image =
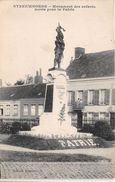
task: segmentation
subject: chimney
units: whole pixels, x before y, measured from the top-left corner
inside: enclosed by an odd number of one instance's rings
[[[0,87],[2,87],[2,79],[0,79]]]
[[[38,71],[36,71],[36,76],[38,76]]]
[[[42,83],[43,81],[42,72],[40,67],[39,71],[40,72],[36,71],[36,74],[34,78],[34,84]]]
[[[77,47],[75,49],[75,59],[78,59],[85,54],[85,48]]]
[[[39,75],[42,76],[42,72],[40,67],[39,71]]]

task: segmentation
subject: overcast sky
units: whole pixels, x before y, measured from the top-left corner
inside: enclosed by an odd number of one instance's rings
[[[45,12],[35,11],[31,8],[26,9],[18,8],[13,8],[13,4],[22,4],[22,1],[16,3],[16,1],[1,1],[0,4],[0,77],[3,81],[3,83],[7,82],[14,83],[18,79],[23,78],[27,74],[35,75],[36,70],[38,70],[41,66],[43,75],[47,75],[47,70],[53,66],[55,42],[56,31],[55,30],[59,21],[66,30],[64,33],[65,46],[64,57],[62,67],[66,68],[69,63],[72,56],[74,57],[74,47],[83,47],[86,49],[86,53],[113,49],[113,6],[112,4],[113,0],[91,0],[83,0],[69,1],[67,0],[60,3],[55,1],[55,5],[71,5],[69,4],[78,5],[96,5],[96,8],[88,8],[82,9],[80,8],[75,11],[49,12]],[[54,4],[54,1],[42,1],[42,3],[39,1],[34,1],[30,2],[24,1],[23,4],[49,4],[47,3]]]

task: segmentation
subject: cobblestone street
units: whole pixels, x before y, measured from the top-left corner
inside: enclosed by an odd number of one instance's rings
[[[4,179],[104,179],[113,178],[112,171],[112,166],[111,162],[55,162],[57,163],[53,162],[2,162],[1,165],[1,178]]]

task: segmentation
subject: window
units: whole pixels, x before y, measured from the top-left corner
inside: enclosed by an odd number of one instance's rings
[[[87,121],[87,123],[93,124],[99,120],[99,113],[95,112],[87,112],[89,113],[84,113],[83,116],[84,123],[85,122]]]
[[[6,105],[6,116],[10,116],[10,105]]]
[[[77,99],[82,100],[83,100],[83,91],[81,90],[77,92],[79,93],[78,94]]]
[[[73,91],[68,91],[68,105],[70,105],[74,103],[75,101],[75,92]]]
[[[115,88],[113,89],[112,90],[112,105],[115,105]]]
[[[83,113],[83,120],[86,121],[87,121],[87,113]]]
[[[43,105],[38,105],[38,115],[40,115],[44,112],[44,108]]]
[[[100,120],[99,119],[99,113],[95,113],[97,112],[93,113],[93,119],[96,121]]]
[[[71,116],[71,120],[75,122],[73,123],[76,123],[78,119],[78,115],[76,114],[72,114]]]
[[[68,94],[68,104],[71,104],[71,91],[69,91]]]
[[[0,116],[3,116],[3,105],[0,105]]]
[[[88,90],[84,90],[83,93],[83,104],[86,105],[88,104]]]
[[[87,116],[87,122],[90,124],[94,124],[95,121],[94,112],[89,112]]]
[[[93,112],[89,112],[88,115],[88,120],[91,121],[93,120]]]
[[[23,115],[26,116],[28,115],[28,105],[26,103],[23,107]]]
[[[18,114],[18,105],[14,105],[14,114],[12,115],[17,116]]]
[[[91,104],[92,106],[94,99],[94,91],[93,90],[89,90],[88,95],[88,104]]]
[[[103,105],[104,103],[105,105],[105,100],[106,90],[102,89],[104,90],[100,90],[100,94],[99,103]]]
[[[36,112],[36,105],[34,104],[32,105],[31,106],[31,116],[35,116]]]
[[[94,99],[93,104],[95,105],[99,105],[99,90],[94,90],[94,93],[93,98],[94,96],[93,101]]]
[[[109,113],[104,112],[100,112],[100,120],[103,120],[106,121],[104,120],[108,121],[109,119]]]

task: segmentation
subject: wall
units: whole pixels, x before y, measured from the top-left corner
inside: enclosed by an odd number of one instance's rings
[[[22,119],[20,120],[27,119],[27,120],[36,119],[38,116],[38,106],[40,105],[44,105],[44,98],[37,99],[36,98],[32,99],[22,99],[18,101],[19,100],[12,101],[14,100],[0,101],[0,105],[3,105],[3,114],[4,115],[0,116],[0,119],[9,120],[9,121],[16,120]],[[27,104],[29,109],[29,112],[27,116],[24,116],[23,113],[23,108],[24,104]],[[31,116],[31,105],[34,104],[35,104],[36,108],[35,115],[33,116]],[[18,111],[17,115],[14,115],[14,105],[18,105]],[[6,109],[7,105],[10,105],[10,113],[11,114],[7,115],[7,111]]]
[[[106,100],[108,100],[106,104],[102,105],[98,104],[93,105],[89,105],[85,103],[82,104],[84,104],[84,108],[81,110],[85,113],[94,112],[99,112],[97,113],[104,112],[108,112],[106,113],[115,112],[115,101],[114,97],[115,93],[114,94],[112,92],[115,92],[115,78],[113,77],[105,77],[103,78],[95,78],[83,79],[69,80],[68,83],[68,91],[74,91],[75,93],[75,101],[77,98],[77,91],[80,90],[86,91],[93,90],[98,90],[105,89],[109,91],[108,99],[107,97]],[[71,106],[68,106],[68,110],[72,109],[71,108]],[[112,93],[113,95],[112,97]]]
[[[0,119],[13,119],[11,118],[16,119],[20,119],[20,101],[15,100],[17,101],[10,100],[7,100],[5,101],[0,101],[0,105],[3,105],[3,114],[4,115],[0,116]],[[14,105],[17,105],[18,107],[18,111],[17,115],[14,115]],[[10,104],[10,115],[7,115],[6,109],[8,104],[9,106]]]
[[[44,98],[40,98],[36,99],[38,98],[34,98],[32,99],[21,99],[20,102],[21,103],[20,106],[21,106],[20,109],[20,115],[22,119],[29,119],[27,118],[32,119],[36,119],[37,118],[39,114],[38,113],[38,108],[37,110],[39,104],[40,105],[44,105]],[[28,106],[29,111],[27,116],[24,116],[23,112],[23,108],[26,103]],[[33,117],[31,114],[31,105],[35,105],[36,107],[35,115]]]

